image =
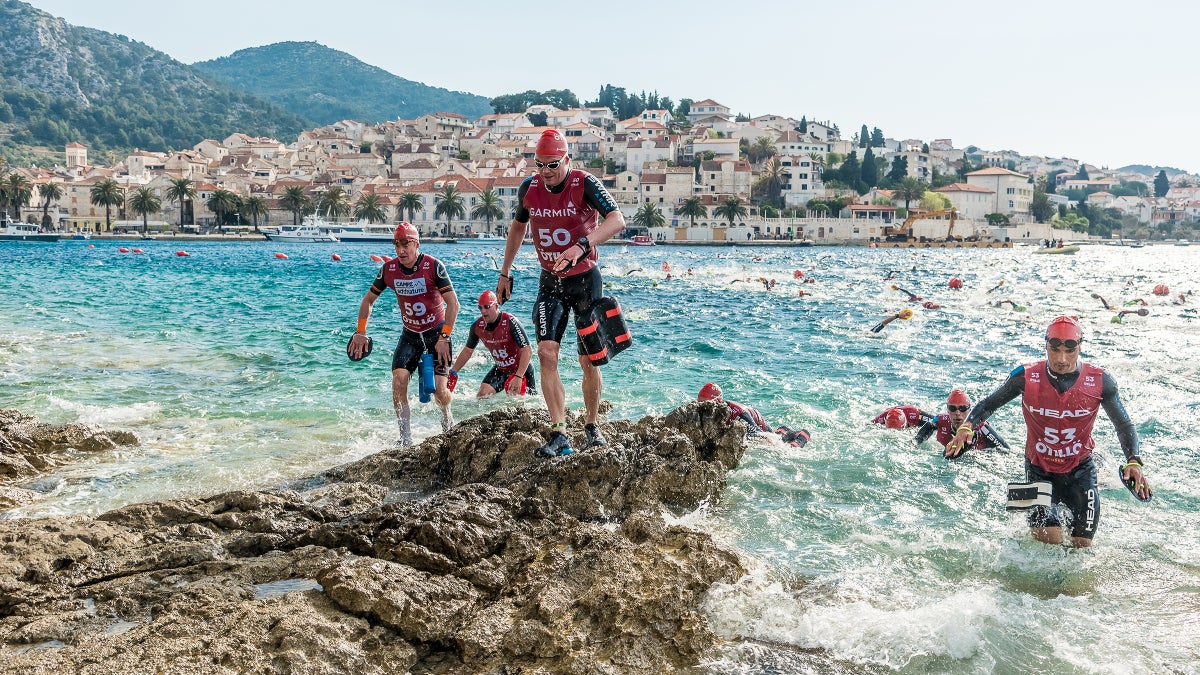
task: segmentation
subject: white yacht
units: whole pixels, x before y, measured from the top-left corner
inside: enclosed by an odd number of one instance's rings
[[[328,232],[344,243],[381,243],[390,244],[393,240],[395,226],[384,223],[368,223],[365,219],[353,224],[322,224],[322,229]]]
[[[0,223],[0,241],[31,241],[52,242],[60,240],[61,235],[56,233],[39,232],[39,225],[12,221],[5,212],[4,218]]]
[[[270,241],[299,243],[337,243],[339,239],[322,226],[320,221],[307,217],[300,225],[283,225],[278,228],[278,232],[270,232],[262,230],[265,237]]]

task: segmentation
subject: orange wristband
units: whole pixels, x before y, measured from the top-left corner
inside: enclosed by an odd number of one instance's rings
[[[366,334],[366,330],[368,319],[364,318],[359,318],[357,324],[357,333]]]

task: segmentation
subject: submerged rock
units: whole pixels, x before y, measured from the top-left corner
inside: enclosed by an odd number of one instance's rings
[[[664,416],[601,425],[610,445],[549,460],[533,459],[547,421],[544,412],[509,407],[468,420],[414,448],[384,452],[327,473],[293,490],[224,493],[212,497],[131,505],[99,516],[0,522],[0,635],[8,669],[20,672],[80,671],[99,673],[150,672],[456,673],[511,672],[654,673],[692,667],[713,651],[717,640],[700,610],[702,597],[715,582],[732,583],[744,573],[735,554],[716,546],[708,535],[665,523],[663,511],[682,513],[719,498],[727,474],[744,452],[744,429],[724,425],[727,413],[712,403],[692,403]],[[573,423],[572,443],[582,442],[581,424]]]
[[[85,424],[72,424],[56,425],[39,422],[36,418],[11,409],[0,409],[0,511],[29,503],[37,499],[38,492],[19,487],[18,483],[26,482],[49,470],[75,460],[82,454],[106,451],[124,445],[136,445],[140,442],[134,434],[124,431],[103,431]]]

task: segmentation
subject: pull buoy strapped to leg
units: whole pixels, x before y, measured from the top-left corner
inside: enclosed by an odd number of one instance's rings
[[[1052,484],[1047,481],[1036,481],[1032,482],[1009,482],[1007,486],[1007,496],[1006,511],[1024,511],[1038,506],[1047,507],[1051,506],[1052,490]]]

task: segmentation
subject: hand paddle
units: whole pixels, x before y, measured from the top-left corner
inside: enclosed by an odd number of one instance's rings
[[[1148,502],[1152,500],[1153,496],[1152,490],[1150,491],[1148,496],[1144,498],[1141,497],[1137,494],[1135,481],[1132,478],[1127,480],[1124,476],[1124,466],[1117,466],[1118,478],[1133,495],[1137,499],[1142,502]]]
[[[360,356],[356,358],[350,353],[350,342],[347,343],[346,352],[349,359],[356,362],[370,355],[373,345],[372,337],[366,336],[367,343]],[[349,340],[353,341],[353,334]]]

